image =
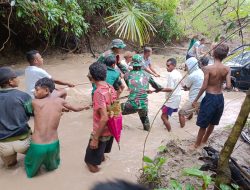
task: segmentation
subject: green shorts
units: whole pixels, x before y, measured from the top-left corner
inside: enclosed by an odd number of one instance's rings
[[[58,166],[60,163],[60,155],[59,157],[60,151],[60,147],[59,140],[57,140],[49,144],[39,144],[33,143],[31,140],[31,143],[25,158],[25,167],[26,173],[29,178],[31,178],[36,175],[38,171],[42,165],[45,165],[46,169],[49,171],[53,170],[58,168]]]

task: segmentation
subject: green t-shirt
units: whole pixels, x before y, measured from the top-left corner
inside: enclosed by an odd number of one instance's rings
[[[113,86],[115,90],[119,90],[119,88],[122,84],[122,83],[120,79],[120,74],[117,70],[113,69],[115,68],[107,67],[107,76],[105,81],[109,84]],[[96,89],[96,88],[95,84],[92,84],[93,87],[92,92],[92,96],[93,94]]]

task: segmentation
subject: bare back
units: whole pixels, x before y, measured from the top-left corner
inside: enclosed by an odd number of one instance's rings
[[[58,139],[57,129],[59,125],[60,120],[62,113],[64,100],[62,98],[54,97],[46,97],[48,98],[40,99],[34,99],[32,103],[34,111],[34,132],[32,136],[33,143],[34,142],[40,144],[44,144],[49,143]]]
[[[226,80],[227,87],[231,88],[229,87],[231,86],[230,77],[230,68],[224,65],[220,62],[215,62],[213,65],[209,66],[206,67],[205,76],[205,81],[207,78],[207,85],[206,92],[213,94],[222,94],[223,84]]]

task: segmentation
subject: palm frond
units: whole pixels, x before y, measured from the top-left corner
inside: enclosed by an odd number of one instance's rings
[[[140,46],[144,45],[146,43],[150,40],[150,36],[157,32],[152,23],[151,22],[152,18],[149,14],[138,8],[137,8],[129,3],[130,2],[123,0],[125,6],[117,14],[110,16],[106,18],[106,22],[110,25],[108,27],[110,28],[115,26],[116,27],[116,31],[115,33],[119,35],[119,37],[130,40],[134,42],[139,42]]]

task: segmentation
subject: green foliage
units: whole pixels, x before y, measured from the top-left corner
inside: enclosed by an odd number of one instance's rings
[[[86,12],[91,15],[93,15],[99,10],[103,10],[108,14],[115,14],[117,11],[117,7],[118,7],[122,4],[121,0],[94,0],[96,1],[90,0],[84,0],[79,2],[83,8],[84,6],[85,12]]]
[[[154,160],[144,155],[143,160],[146,164],[143,169],[143,172],[146,177],[147,182],[150,183],[159,183],[160,178],[159,173],[160,170],[163,165],[166,161],[166,158],[162,157],[159,157]]]
[[[167,151],[167,147],[164,145],[162,145],[158,147],[158,152],[161,153],[166,152]]]
[[[203,189],[207,189],[208,185],[211,184],[212,180],[212,178],[208,175],[207,175],[202,171],[198,169],[194,168],[187,168],[185,169],[184,169],[183,173],[185,174],[183,175],[198,177],[198,178],[203,180]]]
[[[217,0],[219,1],[211,0],[198,0],[185,6],[182,5],[181,10],[182,8],[181,24],[185,30],[185,34],[189,35],[193,35],[195,33],[202,34],[211,38],[214,39],[219,35],[224,34],[239,27],[238,21],[241,20],[241,22],[248,20],[249,21],[250,16],[249,12],[250,6],[250,1],[240,0],[233,0],[229,1],[225,0]]]
[[[179,18],[177,15],[177,9],[180,2],[179,0],[141,0],[143,9],[151,12],[154,19],[155,20],[154,25],[157,31],[157,36],[158,36],[164,41],[168,43],[172,40],[174,39],[178,39],[183,35],[183,31],[182,27],[179,23]]]
[[[220,184],[220,190],[238,190],[239,188],[239,186],[235,184],[231,184],[231,186],[224,184]]]
[[[45,39],[49,41],[51,37],[53,41],[56,36],[54,31],[59,28],[66,33],[72,33],[77,37],[81,37],[87,31],[88,25],[85,21],[83,17],[83,12],[81,8],[77,2],[77,0],[65,0],[61,1],[55,0],[33,1],[27,0],[17,0],[16,8],[16,12],[17,20],[26,24],[33,27],[38,33],[44,35]]]
[[[146,12],[136,6],[136,4],[132,4],[127,0],[122,0],[120,1],[124,4],[123,5],[118,11],[118,13],[113,15],[106,18],[108,24],[110,24],[109,27],[116,26],[116,30],[115,34],[119,34],[119,38],[120,37],[130,40],[134,42],[139,42],[140,47],[141,46],[148,42],[149,42],[151,33],[153,36],[156,31],[154,27],[151,22],[152,20],[152,16]]]
[[[170,183],[169,187],[165,188],[153,189],[156,190],[195,190],[195,188],[192,184],[188,183],[186,185],[182,185],[181,183],[176,180],[171,180]]]
[[[181,183],[180,183],[176,180],[171,180],[170,183],[170,188],[167,189],[170,190],[182,190],[182,188],[183,188]]]

